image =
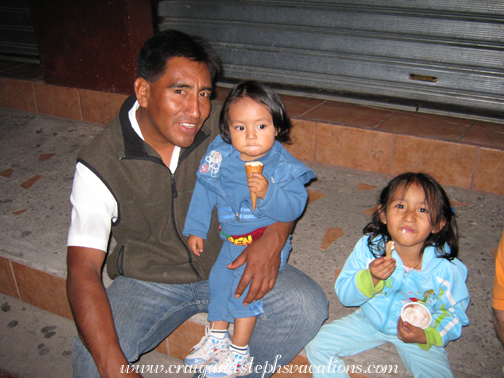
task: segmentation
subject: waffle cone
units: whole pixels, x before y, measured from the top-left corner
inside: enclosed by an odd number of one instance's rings
[[[251,173],[262,173],[264,165],[262,163],[255,161],[251,162],[249,162],[245,163],[245,167],[247,176],[247,178],[250,177]],[[257,195],[251,191],[250,192],[251,199],[252,205],[252,209],[255,211],[257,200]]]

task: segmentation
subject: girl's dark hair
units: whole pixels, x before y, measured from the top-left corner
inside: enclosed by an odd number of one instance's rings
[[[198,36],[192,36],[182,32],[172,29],[168,29],[153,35],[144,45],[140,51],[137,60],[138,77],[142,77],[149,82],[154,83],[165,73],[167,61],[174,57],[181,57],[206,64],[211,74],[212,83],[214,83],[222,70],[220,58],[208,41]]]
[[[444,220],[444,225],[438,232],[432,233],[427,238],[421,251],[421,254],[427,246],[434,246],[438,256],[451,260],[458,256],[458,233],[456,220],[447,195],[443,188],[429,175],[422,173],[413,173],[409,172],[400,175],[391,180],[385,188],[381,192],[377,209],[373,214],[371,222],[364,227],[363,232],[370,235],[368,243],[370,250],[376,258],[385,255],[385,243],[392,239],[387,229],[387,225],[381,222],[380,215],[385,212],[389,203],[397,190],[401,190],[404,194],[412,184],[417,184],[422,188],[425,194],[426,205],[431,218],[431,223],[435,228],[441,225]],[[445,249],[445,244],[447,244],[450,250]]]
[[[258,103],[265,105],[271,114],[274,126],[277,132],[276,140],[287,144],[291,142],[290,132],[292,125],[287,113],[284,105],[280,98],[270,87],[263,83],[258,81],[244,81],[237,84],[231,91],[227,97],[221,110],[219,123],[220,135],[226,143],[231,143],[229,131],[229,122],[228,115],[229,107],[236,101],[243,98],[250,98]]]

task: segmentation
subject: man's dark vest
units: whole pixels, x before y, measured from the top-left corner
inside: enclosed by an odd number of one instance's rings
[[[218,224],[215,210],[204,250],[200,257],[193,255],[186,244],[187,237],[181,235],[196,180],[196,174],[201,159],[210,143],[218,133],[218,116],[221,104],[213,104],[213,110],[208,120],[198,133],[192,146],[181,151],[178,168],[173,176],[155,150],[143,141],[132,128],[127,114],[136,100],[135,96],[131,96],[123,104],[120,112],[92,142],[81,150],[77,159],[89,168],[104,182],[115,198],[118,204],[118,219],[112,225],[112,234],[118,243],[107,259],[107,272],[112,279],[120,275],[147,281],[175,284],[195,282],[208,279],[211,268],[219,253],[222,243],[218,235]]]

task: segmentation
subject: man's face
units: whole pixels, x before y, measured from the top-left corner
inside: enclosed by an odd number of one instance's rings
[[[209,115],[211,108],[210,98],[212,89],[211,75],[205,63],[197,62],[181,57],[175,57],[168,60],[164,75],[154,83],[146,83],[148,87],[145,97],[145,101],[139,101],[141,106],[145,109],[145,116],[139,119],[140,127],[146,142],[154,147],[173,146],[188,147],[192,144],[197,133]]]

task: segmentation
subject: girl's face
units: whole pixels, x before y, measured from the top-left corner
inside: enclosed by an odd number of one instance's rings
[[[266,106],[248,97],[244,97],[234,102],[229,106],[228,113],[228,124],[230,137],[232,145],[241,153],[241,159],[244,161],[251,161],[259,158],[265,155],[273,146],[277,132],[274,126],[271,114]]]
[[[395,243],[395,247],[398,252],[405,252],[420,253],[425,241],[432,232],[438,232],[445,224],[435,227],[431,222],[432,216],[429,212],[423,188],[416,183],[412,183],[406,191],[400,187],[396,191],[391,197],[389,202],[386,207],[381,213],[380,218],[382,222],[387,225],[387,229]]]

